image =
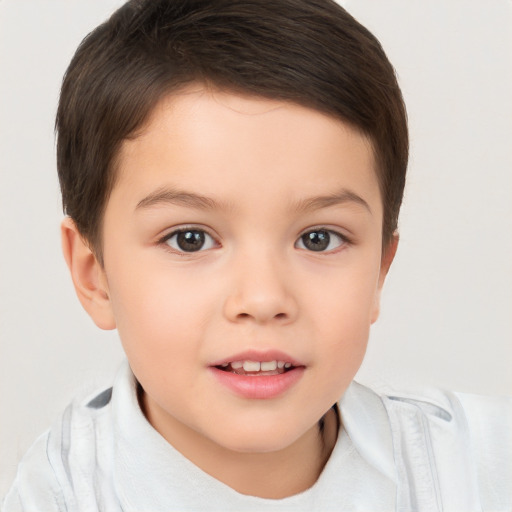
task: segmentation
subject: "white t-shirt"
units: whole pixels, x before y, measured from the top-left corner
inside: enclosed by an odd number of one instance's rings
[[[101,511],[105,512],[238,511],[392,511],[512,511],[512,399],[488,398],[436,391],[380,394],[353,382],[339,403],[342,423],[336,445],[320,477],[311,488],[299,494],[280,500],[264,499],[240,494],[201,470],[178,452],[147,422],[138,405],[135,379],[126,363],[117,376],[112,388],[71,404],[53,428],[38,439],[20,463],[15,481],[3,504],[2,512]]]

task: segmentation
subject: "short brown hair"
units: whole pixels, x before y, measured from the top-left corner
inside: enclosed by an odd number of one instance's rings
[[[342,8],[332,0],[130,0],[82,41],[64,77],[56,121],[57,139],[57,163],[65,213],[72,218],[101,261],[101,229],[103,214],[115,180],[115,159],[122,141],[134,135],[163,96],[192,82],[205,82],[227,90],[290,101],[318,110],[347,122],[369,137],[373,145],[377,164],[377,174],[384,208],[383,243],[389,242],[396,228],[404,188],[408,154],[408,135],[406,114],[402,96],[392,67],[377,39]]]

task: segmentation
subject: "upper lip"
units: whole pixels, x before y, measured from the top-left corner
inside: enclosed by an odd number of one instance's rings
[[[235,354],[231,356],[220,359],[211,364],[210,366],[219,366],[236,361],[253,361],[258,362],[281,361],[291,363],[294,367],[301,366],[306,366],[302,362],[284,352],[277,350],[270,349],[268,350],[249,350]]]

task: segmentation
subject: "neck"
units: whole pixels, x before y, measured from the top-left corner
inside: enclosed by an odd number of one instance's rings
[[[159,431],[157,418],[152,418],[145,404],[145,393],[141,401],[142,408],[148,420],[160,433],[164,438],[193,463],[207,473],[242,494],[271,499],[280,499],[300,493],[311,487],[318,479],[335,445],[338,433],[338,419],[335,411],[331,408],[323,418],[323,426],[315,425],[292,444],[279,451],[260,453],[239,452],[227,449],[191,430],[178,432]]]
[[[202,468],[219,480],[243,494],[271,499],[279,499],[291,496],[307,490],[316,482],[329,458],[336,442],[337,436],[337,420],[335,411],[331,410],[325,415],[323,432],[317,424],[294,443],[283,450],[267,453],[244,453],[230,452],[229,456],[223,455],[223,463],[221,468],[216,467],[214,473]]]

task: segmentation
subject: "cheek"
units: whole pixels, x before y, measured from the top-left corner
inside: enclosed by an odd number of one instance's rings
[[[184,277],[165,269],[158,268],[153,261],[153,265],[137,265],[137,272],[123,267],[118,267],[109,280],[112,303],[120,337],[130,361],[145,358],[156,362],[160,360],[168,365],[177,360],[185,358],[199,347],[202,327],[207,323],[211,313],[208,304],[214,303],[199,287],[200,283],[191,277]]]
[[[312,327],[316,337],[322,345],[322,355],[323,363],[332,369],[331,376],[333,380],[339,379],[341,374],[349,375],[356,372],[364,356],[368,339],[377,291],[378,273],[374,264],[353,266],[346,272],[341,269],[333,273],[321,282],[322,286],[312,287],[312,293],[308,294],[307,301],[311,313],[310,317],[314,323]]]
[[[320,319],[321,323],[331,330],[344,332],[361,329],[368,330],[378,289],[379,268],[375,258],[369,258],[370,261],[366,262],[362,258],[355,264],[348,264],[343,268],[330,269],[328,273],[315,275],[308,285],[308,294],[304,295],[307,308],[315,311],[314,317]],[[311,283],[316,281],[316,285],[311,287]]]

